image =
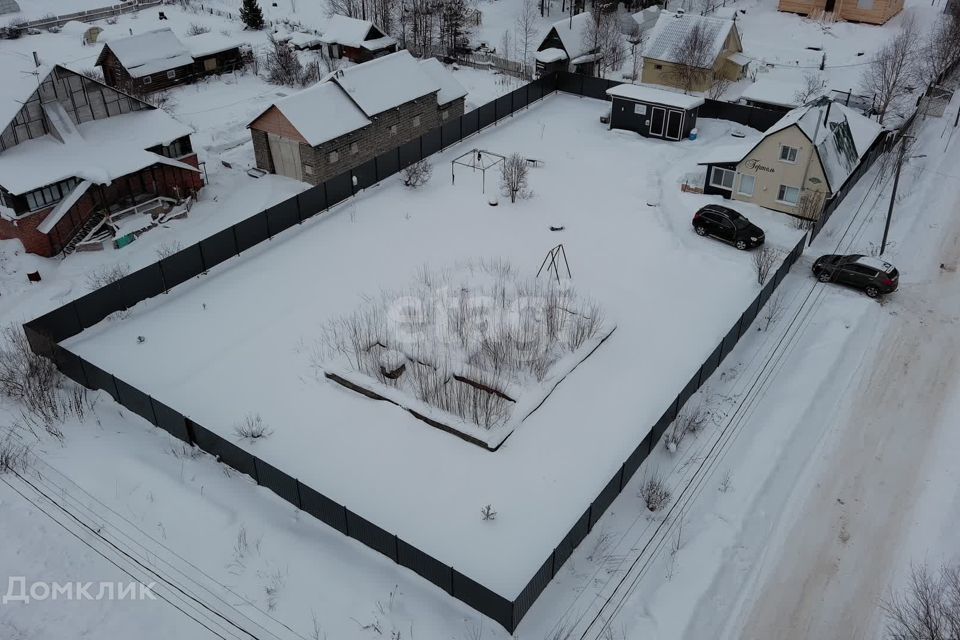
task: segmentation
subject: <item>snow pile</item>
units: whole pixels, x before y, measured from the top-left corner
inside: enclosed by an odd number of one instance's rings
[[[557,383],[593,352],[612,331],[599,306],[549,277],[534,279],[521,277],[508,262],[468,262],[455,269],[439,272],[423,269],[410,290],[386,293],[353,313],[328,322],[315,354],[315,364],[331,378],[368,390],[431,421],[439,422],[489,446],[498,445],[518,424],[544,401]]]

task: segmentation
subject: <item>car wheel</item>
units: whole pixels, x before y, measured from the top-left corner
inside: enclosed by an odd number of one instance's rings
[[[695,231],[698,235],[702,236],[706,236],[707,235],[707,231],[705,227],[701,226],[695,226]]]
[[[831,276],[828,272],[824,271],[821,271],[818,276],[818,280],[823,283],[829,283],[831,280]]]
[[[865,290],[866,295],[871,298],[877,298],[879,295],[879,291],[876,287],[872,286],[868,286]]]
[[[737,240],[735,244],[736,248],[740,250],[745,250],[747,249],[747,245],[746,241],[742,240]]]

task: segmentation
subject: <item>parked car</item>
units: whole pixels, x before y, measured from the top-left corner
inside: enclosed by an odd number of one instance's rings
[[[694,216],[692,222],[695,232],[701,236],[709,235],[734,245],[741,250],[756,247],[764,243],[765,237],[763,230],[749,221],[745,216],[730,208],[718,205],[707,205],[698,210]]]
[[[898,285],[899,273],[893,265],[878,258],[858,254],[846,255],[837,255],[832,254],[822,256],[815,261],[812,268],[813,273],[823,283],[835,282],[863,290],[869,297],[874,298],[880,295],[891,293],[897,289]]]

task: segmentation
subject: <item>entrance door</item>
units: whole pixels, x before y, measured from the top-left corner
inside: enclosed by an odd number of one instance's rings
[[[299,143],[297,141],[284,138],[268,132],[269,145],[274,167],[274,173],[292,178],[296,180],[302,180],[302,165],[300,159]]]
[[[666,138],[674,140],[679,140],[680,138],[683,115],[682,111],[674,111],[672,110],[668,112],[666,130]]]
[[[658,107],[652,107],[649,131],[649,135],[656,137],[663,137],[665,116],[665,109]]]

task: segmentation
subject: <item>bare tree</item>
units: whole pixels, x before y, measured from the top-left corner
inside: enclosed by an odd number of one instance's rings
[[[914,21],[908,17],[895,37],[875,53],[869,64],[865,69],[861,78],[861,90],[875,98],[875,107],[879,122],[883,123],[885,117],[891,112],[895,112],[907,96],[911,83],[913,57],[916,53],[918,33]]]
[[[960,565],[943,566],[935,575],[922,566],[912,568],[910,581],[903,593],[893,595],[881,605],[886,615],[886,637],[890,640],[955,640],[960,638]]]
[[[772,324],[776,322],[782,314],[784,310],[784,302],[782,293],[777,293],[769,299],[764,308],[764,314],[762,318],[764,322],[763,330],[768,330]]]
[[[720,99],[726,91],[733,83],[733,81],[721,73],[714,72],[711,76],[711,82],[707,93],[709,98],[716,100]]]
[[[923,42],[924,54],[915,56],[911,71],[914,81],[921,86],[928,86],[936,83],[947,69],[960,58],[960,21],[955,17],[945,13],[935,24],[927,35]]]
[[[641,74],[643,59],[643,50],[645,45],[647,33],[640,29],[639,25],[635,24],[628,36],[628,41],[630,45],[630,54],[631,71],[630,76],[632,80],[637,80]]]
[[[760,247],[753,252],[752,256],[752,260],[759,285],[763,286],[766,282],[771,270],[775,265],[778,258],[778,252],[768,247]]]
[[[403,169],[401,173],[404,185],[413,188],[417,188],[427,183],[430,179],[432,175],[432,165],[426,160],[420,160]]]
[[[714,60],[711,59],[713,38],[698,21],[686,34],[675,51],[675,62],[666,73],[676,86],[687,92],[694,90],[702,86],[710,79]]]
[[[524,67],[524,72],[529,78],[530,58],[539,32],[537,0],[522,0],[520,10],[515,20],[516,40],[516,46]]]
[[[809,224],[819,219],[824,207],[824,193],[814,190],[804,190],[799,199],[795,211],[799,218],[795,219],[795,226],[798,228],[810,228]],[[802,219],[808,224],[801,224],[797,221]]]
[[[315,82],[318,78],[318,72],[317,67],[310,65],[306,67],[302,64],[296,52],[287,43],[279,41],[272,34],[268,34],[269,46],[264,56],[263,63],[267,81],[273,84],[294,87],[302,87]]]
[[[512,203],[515,202],[518,196],[522,198],[529,196],[528,185],[528,165],[526,160],[520,153],[513,153],[505,159],[501,165],[501,189],[504,196],[509,196]]]
[[[585,48],[596,53],[598,57],[596,65],[598,75],[603,76],[605,69],[619,69],[623,64],[625,57],[624,39],[614,14],[608,14],[599,7],[595,7],[591,15],[593,19],[583,35],[584,44]]]
[[[803,105],[819,95],[823,92],[823,81],[819,73],[805,73],[803,83],[799,89],[794,94],[794,99],[797,104]]]

